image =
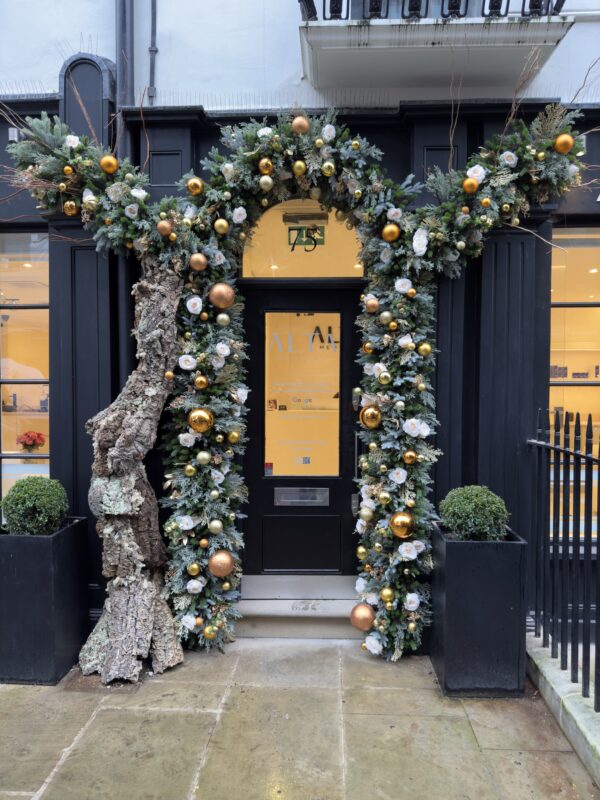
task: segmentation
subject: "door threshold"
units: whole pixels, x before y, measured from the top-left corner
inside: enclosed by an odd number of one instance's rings
[[[278,574],[276,575],[243,575],[241,586],[241,595],[243,600],[264,600],[279,599],[302,600],[347,600],[356,598],[355,586],[356,576],[350,575]]]

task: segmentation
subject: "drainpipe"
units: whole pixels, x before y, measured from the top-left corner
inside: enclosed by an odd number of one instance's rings
[[[156,33],[157,11],[157,0],[151,0],[151,38],[149,50],[150,56],[150,69],[148,95],[149,105],[153,105],[156,94],[155,78],[156,56],[158,49],[156,45]]]
[[[117,107],[134,104],[134,52],[133,29],[133,0],[116,0],[116,42],[117,56],[116,60],[117,68]]]

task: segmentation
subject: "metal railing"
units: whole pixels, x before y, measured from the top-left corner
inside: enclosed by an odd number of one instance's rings
[[[505,17],[509,14],[519,16],[525,19],[548,16],[562,12],[566,0],[322,0],[322,9],[321,20],[367,20],[383,19],[413,21],[430,18],[455,19],[478,16],[491,19]],[[318,21],[319,17],[314,0],[299,0],[300,8],[303,21]]]
[[[590,414],[584,427],[579,416],[556,412],[552,421],[548,415],[539,414],[536,437],[527,441],[533,451],[532,510],[533,527],[530,540],[529,557],[532,561],[530,572],[534,583],[530,593],[535,637],[542,637],[542,646],[550,648],[551,658],[559,658],[562,671],[570,668],[571,682],[581,684],[582,695],[589,698],[591,680],[594,685],[594,710],[600,711],[600,575],[598,569],[598,535],[600,524],[600,441],[594,456],[594,431]]]

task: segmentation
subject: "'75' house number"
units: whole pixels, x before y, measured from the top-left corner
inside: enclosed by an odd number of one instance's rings
[[[288,243],[292,253],[299,247],[303,247],[305,252],[311,252],[315,250],[317,246],[325,245],[325,226],[311,225],[309,226],[292,226],[288,227]]]

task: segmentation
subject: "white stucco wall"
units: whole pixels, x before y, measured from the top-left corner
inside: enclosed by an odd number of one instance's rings
[[[186,0],[158,0],[158,54],[156,62],[156,105],[203,105],[208,109],[261,109],[301,105],[306,107],[343,106],[393,106],[404,100],[424,100],[447,99],[450,79],[442,77],[437,87],[354,89],[349,85],[329,90],[315,90],[303,76],[299,31],[300,13],[297,0],[229,0],[190,2]],[[83,49],[115,60],[115,0],[32,0],[28,3],[3,1],[0,31],[0,93],[9,94],[56,91],[61,63],[74,53]],[[566,0],[564,12],[575,15],[577,21],[523,94],[532,98],[559,98],[568,103],[582,83],[588,67],[600,53],[600,10],[596,13],[597,0]],[[135,94],[138,101],[149,79],[150,0],[135,0]],[[585,89],[577,98],[579,102],[600,103],[600,64],[591,74]],[[510,96],[507,87],[484,89],[463,90],[463,99],[482,97],[504,99]],[[511,0],[516,9],[522,0]]]

